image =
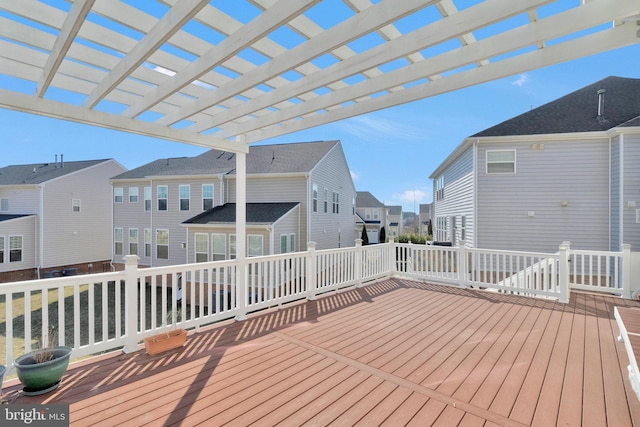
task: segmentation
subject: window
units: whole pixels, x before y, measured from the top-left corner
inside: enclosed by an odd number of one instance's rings
[[[328,191],[326,187],[324,190],[324,213],[328,213]]]
[[[295,252],[296,249],[295,244],[295,234],[290,234],[289,237],[289,251],[291,252]]]
[[[212,261],[225,260],[226,258],[226,235],[221,233],[212,233]]]
[[[132,255],[137,255],[138,253],[138,229],[136,228],[133,228],[129,229],[129,254]]]
[[[497,151],[487,151],[487,174],[511,173],[515,173],[515,158],[516,154],[515,150],[501,150]]]
[[[461,216],[461,240],[464,241],[465,241],[466,237],[466,216]]]
[[[72,199],[72,212],[80,212],[81,210],[81,200],[79,199]]]
[[[157,229],[156,232],[156,259],[169,259],[169,231],[165,229]]]
[[[283,254],[288,252],[288,239],[286,234],[282,234],[280,237],[280,253]]]
[[[247,235],[248,256],[250,257],[259,256],[263,255],[263,235]]]
[[[137,203],[139,198],[139,188],[137,187],[130,187],[129,190],[129,202],[132,203]]]
[[[157,187],[157,193],[158,211],[167,211],[168,205],[168,189],[166,185],[162,185]]]
[[[5,249],[5,240],[4,236],[0,236],[0,263],[4,263],[4,261],[5,255],[4,257]]]
[[[229,258],[232,259],[236,259],[236,235],[234,234],[230,234],[229,237]]]
[[[114,255],[123,255],[123,229],[121,228],[115,228],[114,231]]]
[[[123,188],[119,187],[115,187],[114,190],[114,203],[123,203],[123,195],[124,193]]]
[[[179,198],[180,210],[183,211],[189,211],[190,209],[189,203],[190,201],[190,185],[186,184],[188,185],[180,185],[179,188]]]
[[[339,193],[335,192],[333,194],[333,213],[338,214],[339,212]]]
[[[9,199],[7,198],[1,198],[0,201],[0,211],[5,212],[9,211]]]
[[[380,213],[378,209],[374,209],[373,212],[373,220],[375,221],[379,221],[380,219]]]
[[[210,184],[204,184],[202,187],[202,207],[203,211],[213,208],[214,204],[213,202],[214,196],[214,185]]]
[[[313,212],[317,212],[318,206],[318,188],[317,184],[313,184]]]
[[[365,212],[365,220],[371,220],[372,216],[372,210],[370,209],[366,209]]]
[[[22,244],[23,239],[22,236],[9,236],[9,262],[18,262],[22,261],[22,253],[23,249]]]
[[[195,262],[208,262],[209,240],[209,235],[205,233],[195,233]]]
[[[436,201],[439,201],[444,199],[444,185],[445,187],[444,175],[442,175],[437,178],[435,182],[436,188]]]
[[[152,190],[151,187],[144,187],[144,210],[146,211],[150,211],[151,209]]]
[[[144,232],[144,256],[147,257],[151,257],[151,229],[145,227]]]

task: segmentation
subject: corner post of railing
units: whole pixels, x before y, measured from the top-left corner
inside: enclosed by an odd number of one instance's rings
[[[124,342],[123,353],[137,352],[139,339],[138,334],[138,280],[138,261],[139,259],[137,255],[124,255],[125,268],[124,272],[125,288],[125,329],[126,333]]]
[[[631,287],[631,244],[622,244],[621,246],[622,258],[621,263],[622,261],[621,271],[622,269],[622,287],[624,294],[627,298],[633,298],[633,290]]]
[[[306,279],[307,287],[307,300],[316,300],[317,278],[317,264],[316,251],[317,243],[312,241],[307,243],[307,255],[306,259],[307,267],[307,281]]]
[[[459,244],[458,249],[458,264],[457,262],[459,286],[463,288],[466,287],[467,277],[467,258],[466,243],[463,239]]]
[[[411,275],[414,273],[413,258],[414,252],[413,248],[413,244],[411,240],[409,240],[405,262],[406,262],[406,272]]]
[[[389,272],[391,276],[395,276],[397,272],[398,254],[397,246],[392,236],[389,240]]]
[[[566,241],[561,243],[559,247],[559,269],[558,273],[559,277],[559,281],[558,286],[559,286],[560,294],[559,299],[561,303],[569,303],[569,260],[570,242]]]
[[[357,288],[362,287],[363,282],[363,278],[364,250],[362,244],[363,240],[359,238],[355,240],[355,248],[356,248],[354,257],[354,261],[355,265],[354,268],[355,284]]]

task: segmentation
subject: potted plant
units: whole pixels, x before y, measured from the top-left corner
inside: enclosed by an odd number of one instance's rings
[[[177,328],[176,322],[180,316],[179,310],[177,313],[169,313],[168,318],[168,324],[170,321],[173,328],[165,332],[148,337],[144,339],[145,350],[150,355],[154,355],[173,349],[181,347],[186,343],[187,331],[181,328]]]
[[[18,378],[23,385],[23,394],[29,396],[40,395],[56,389],[59,385],[62,377],[68,366],[72,348],[65,346],[54,346],[53,344],[56,340],[55,328],[51,327],[49,334],[43,338],[35,350],[27,353],[15,359],[14,364]]]

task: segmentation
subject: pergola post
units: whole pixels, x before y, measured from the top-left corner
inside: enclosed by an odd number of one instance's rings
[[[236,152],[236,249],[237,271],[236,283],[237,287],[236,301],[238,312],[234,320],[245,320],[247,311],[247,294],[246,290],[247,278],[246,245],[246,154],[243,150]],[[236,138],[237,142],[244,144],[246,139],[241,135]]]

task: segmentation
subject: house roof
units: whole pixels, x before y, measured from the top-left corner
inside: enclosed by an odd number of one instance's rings
[[[340,141],[322,141],[250,146],[246,159],[246,168],[247,174],[285,173],[309,173],[333,147],[340,144]],[[223,174],[235,174],[235,153],[228,152],[212,149],[194,157],[189,157],[162,159],[157,160],[118,175],[112,179],[139,179],[151,176],[171,176]]]
[[[80,170],[108,161],[110,159],[103,159],[99,160],[73,161],[42,163],[19,165],[11,165],[0,168],[0,185],[13,185],[40,184]]]
[[[0,214],[0,222],[6,221],[10,220],[24,217],[31,216],[30,214]]]
[[[398,205],[394,206],[387,206],[390,215],[401,215],[402,213],[402,206]]]
[[[247,203],[246,220],[247,224],[255,223],[264,224],[274,223],[294,208],[300,204],[297,202],[275,202],[271,203]],[[236,203],[226,203],[226,204],[214,207],[183,222],[183,224],[210,224],[235,223],[236,219]]]
[[[386,206],[376,198],[368,191],[357,191],[356,196],[356,207],[360,208],[363,207],[380,207],[384,208]]]
[[[618,126],[631,126],[630,121],[638,125],[640,117],[640,79],[627,78],[610,76],[530,111],[505,121],[475,134],[471,137],[526,135],[605,131]],[[598,117],[599,93],[603,89],[604,103],[603,114]]]

